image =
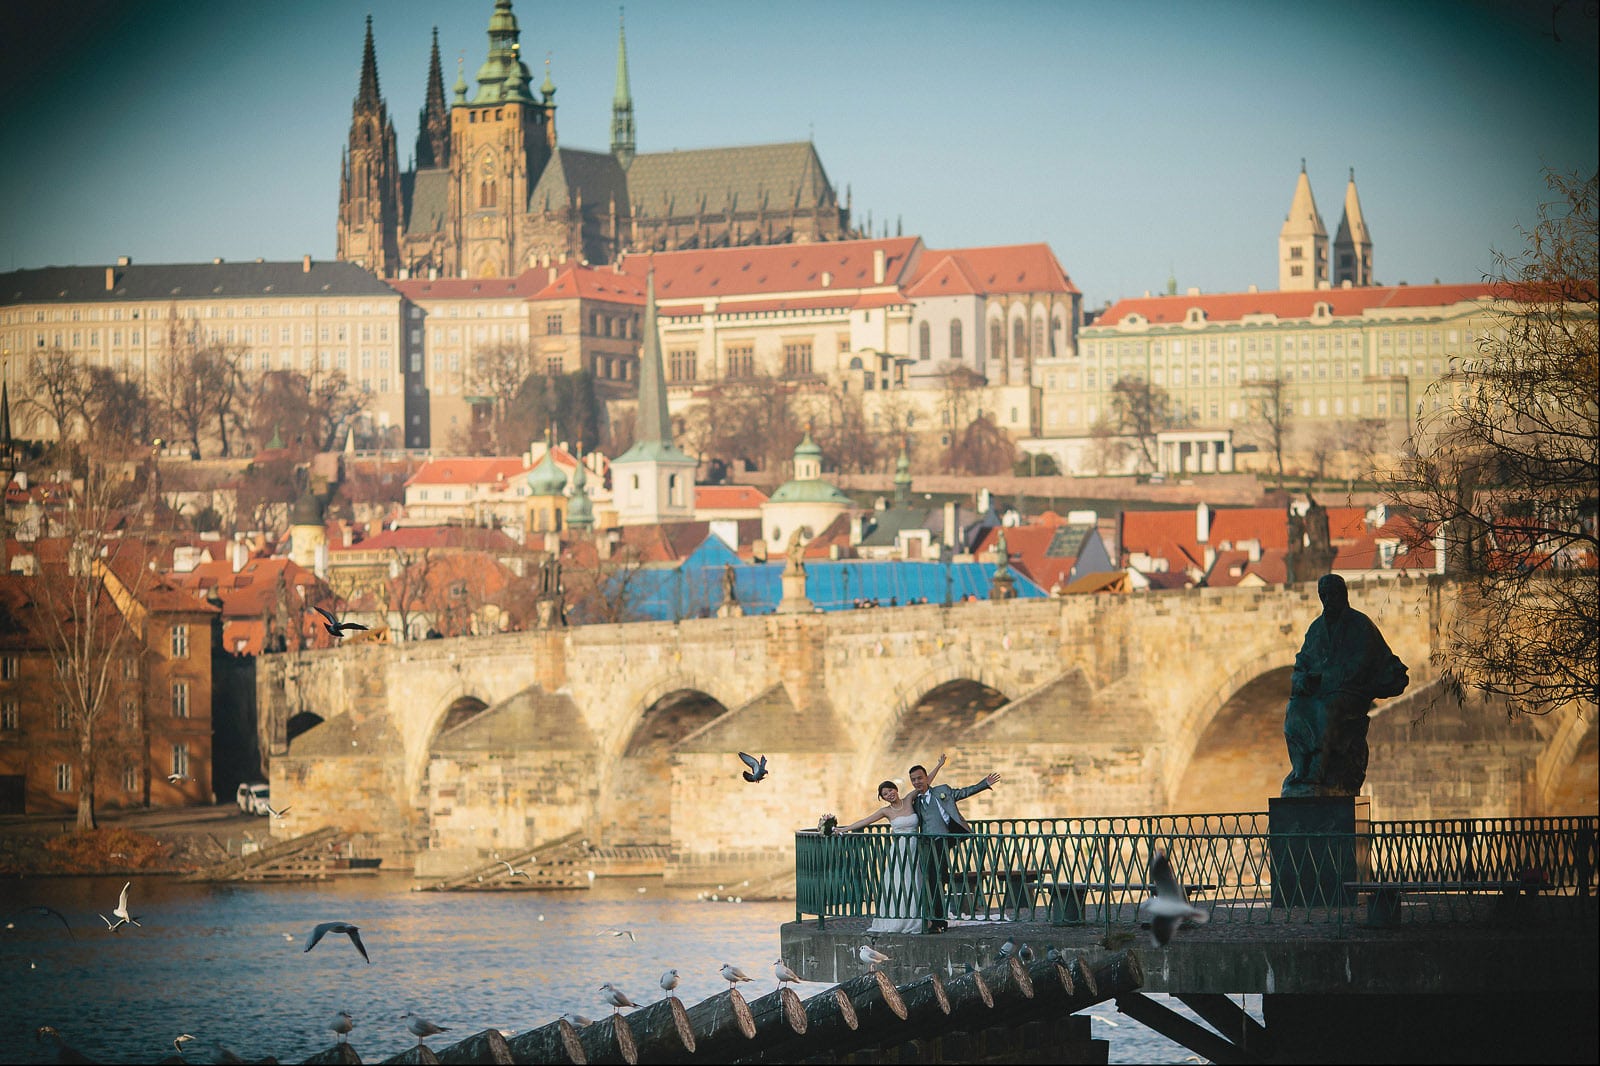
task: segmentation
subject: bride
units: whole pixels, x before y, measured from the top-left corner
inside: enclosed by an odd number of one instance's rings
[[[840,833],[857,831],[880,819],[887,819],[891,832],[878,899],[879,913],[868,928],[868,933],[922,933],[923,921],[917,916],[920,891],[924,879],[917,874],[922,869],[918,836],[919,820],[913,808],[914,793],[902,798],[895,782],[886,780],[879,784],[878,797],[885,805],[868,816],[841,828]],[[942,756],[932,772],[936,775],[946,759]]]

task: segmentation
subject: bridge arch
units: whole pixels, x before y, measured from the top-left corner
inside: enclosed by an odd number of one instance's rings
[[[950,744],[955,735],[1009,702],[1016,689],[1015,680],[1004,672],[984,670],[977,662],[964,657],[934,666],[898,687],[891,709],[881,722],[875,741],[861,752],[868,776],[881,771],[883,765],[905,755],[926,760],[937,756],[924,747]],[[931,718],[940,725],[937,735],[930,737],[918,726]]]
[[[443,732],[461,725],[494,706],[497,701],[495,695],[469,686],[465,681],[458,680],[433,702],[433,709],[407,726],[408,741],[406,757],[407,793],[412,803],[417,803],[434,744]]]
[[[1278,795],[1289,764],[1282,726],[1293,664],[1277,665],[1269,659],[1258,660],[1229,679],[1230,693],[1199,723],[1202,727],[1170,781],[1168,804],[1172,812],[1264,811],[1269,797]],[[1240,682],[1240,675],[1259,670]]]

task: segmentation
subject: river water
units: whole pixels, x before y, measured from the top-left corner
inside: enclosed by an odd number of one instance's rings
[[[341,1008],[356,1017],[351,1041],[366,1061],[380,1061],[415,1043],[397,1016],[410,1009],[453,1031],[429,1042],[434,1048],[491,1026],[520,1033],[572,1010],[595,1018],[606,1011],[596,987],[609,980],[642,1003],[660,997],[659,977],[668,967],[680,970],[679,998],[690,1004],[727,987],[716,971],[728,961],[755,977],[746,998],[772,990],[771,963],[779,956],[780,924],[793,920],[793,903],[713,902],[690,891],[663,888],[659,879],[604,881],[584,892],[415,893],[403,874],[312,885],[193,885],[152,877],[134,879],[129,908],[143,926],[111,934],[96,913],[111,914],[123,878],[42,878],[0,882],[0,915],[33,903],[54,906],[73,924],[74,942],[54,919],[27,917],[0,931],[0,1056],[9,1061],[54,1062],[55,1048],[36,1042],[35,1029],[50,1024],[74,1047],[101,1061],[153,1062],[170,1053],[175,1035],[191,1033],[189,1061],[207,1061],[218,1043],[244,1056],[300,1061],[334,1041],[327,1025]],[[1110,1040],[1112,1063],[1198,1061],[1193,1054],[1102,1004],[1092,1009],[1094,1036]],[[373,962],[366,965],[345,936],[330,935],[309,954],[301,950],[311,926],[336,919],[358,925]],[[607,929],[631,930],[635,939],[598,934]],[[810,983],[797,989],[807,997],[828,986]]]

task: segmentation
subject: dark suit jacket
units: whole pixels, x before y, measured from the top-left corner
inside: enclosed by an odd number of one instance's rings
[[[962,800],[990,787],[986,782],[981,781],[976,784],[962,788],[954,788],[940,783],[931,787],[925,797],[918,797],[914,802],[914,807],[919,819],[919,828],[922,833],[943,835],[970,832],[970,827],[956,805]],[[953,825],[947,824],[940,814],[939,805],[941,801],[946,812],[950,815]]]

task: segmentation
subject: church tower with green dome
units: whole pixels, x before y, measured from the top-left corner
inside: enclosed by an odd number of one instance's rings
[[[571,481],[571,493],[567,505],[567,524],[570,529],[580,531],[592,531],[595,522],[593,504],[588,495],[587,488],[587,474],[582,455],[581,441],[577,457],[578,463]]]
[[[526,512],[525,537],[543,533],[559,533],[565,528],[568,504],[565,492],[568,480],[554,459],[554,447],[547,432],[546,447],[542,458],[526,476],[528,491]]]
[[[793,455],[793,477],[779,487],[761,507],[763,529],[769,544],[774,550],[787,542],[796,529],[801,530],[803,539],[809,541],[831,525],[842,514],[847,514],[856,507],[855,502],[822,477],[823,454],[808,430]]]
[[[654,272],[648,275],[639,364],[639,390],[634,445],[611,463],[613,499],[619,525],[646,525],[694,519],[694,477],[699,462],[678,449],[672,439],[657,321]]]

